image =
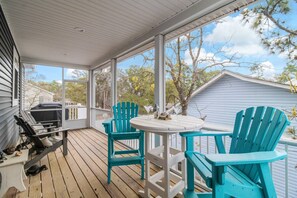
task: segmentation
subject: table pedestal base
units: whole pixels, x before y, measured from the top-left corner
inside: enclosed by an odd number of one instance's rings
[[[150,145],[147,144],[145,148],[145,154],[146,176],[145,187],[144,192],[140,192],[140,196],[148,198],[151,190],[155,192],[158,195],[165,198],[172,198],[179,194],[183,190],[185,186],[185,178],[184,169],[185,171],[184,162],[184,152],[173,148],[169,148],[169,136],[171,135],[166,133],[161,135],[163,139],[163,145],[152,149],[150,149]],[[179,162],[182,162],[182,167],[183,173],[181,177],[170,170],[173,166],[178,165]],[[162,168],[163,169],[151,176],[150,175],[150,162]],[[150,132],[145,132],[146,143],[150,142]],[[182,149],[184,146],[184,142],[183,144]]]

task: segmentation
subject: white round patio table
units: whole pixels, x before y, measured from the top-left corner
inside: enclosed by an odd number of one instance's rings
[[[150,197],[150,190],[154,191],[158,195],[162,197],[166,197],[170,198],[175,196],[184,189],[186,180],[185,181],[186,174],[184,154],[185,146],[185,141],[182,137],[182,149],[181,151],[175,148],[170,148],[169,136],[175,134],[182,132],[187,132],[197,130],[203,126],[204,122],[200,119],[190,116],[174,115],[171,120],[164,120],[154,119],[153,116],[142,116],[134,118],[130,120],[131,126],[137,129],[141,130],[145,132],[145,176],[146,180],[144,190],[145,191],[139,194],[145,197]],[[151,133],[156,134],[161,136],[163,141],[162,145],[152,148],[150,144]],[[170,168],[179,163],[182,162],[182,177],[179,177],[175,174],[170,171]],[[152,176],[150,174],[150,164],[151,162],[157,165],[163,169]],[[170,180],[173,180],[175,184],[174,186],[170,186]],[[162,180],[162,182],[158,181]]]

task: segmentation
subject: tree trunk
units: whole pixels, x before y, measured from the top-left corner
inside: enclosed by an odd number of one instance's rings
[[[181,102],[182,110],[181,114],[183,115],[187,115],[188,103],[185,101],[183,101]]]

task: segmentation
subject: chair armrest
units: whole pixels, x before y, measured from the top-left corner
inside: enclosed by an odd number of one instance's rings
[[[44,131],[48,129],[45,128],[41,128],[43,129],[34,129],[35,132]]]
[[[42,126],[41,122],[40,124],[30,124],[30,126]]]
[[[37,122],[44,123],[56,122],[60,122],[60,120],[47,120],[45,121],[39,121]]]
[[[35,124],[29,126],[34,126],[32,127],[37,126],[41,126],[44,128],[36,129],[34,128],[35,131],[38,131],[43,130],[57,128],[54,126],[50,126],[46,127],[42,125],[38,124],[34,125]]]
[[[287,153],[285,152],[271,151],[268,151],[264,152],[253,152],[249,153],[231,154],[211,154],[205,155],[206,160],[211,164],[214,166],[220,166],[235,165],[239,165],[256,164],[267,163],[279,160],[281,160],[287,157]]]
[[[57,127],[55,126],[47,126],[49,127],[44,127],[44,129],[53,129]]]
[[[44,126],[50,126],[54,124],[51,122],[47,123],[39,123]]]
[[[213,132],[207,132],[197,131],[194,131],[190,132],[184,132],[180,133],[180,136],[185,137],[189,137],[204,136],[232,136],[233,133],[231,132],[218,131],[216,132],[217,131]]]
[[[103,127],[104,126],[106,134],[107,133],[111,133],[113,130],[113,123],[112,122],[114,121],[113,117],[112,119],[108,119],[102,122]]]
[[[232,136],[233,133],[231,132],[224,132],[220,131],[214,132],[207,132],[197,131],[194,131],[190,132],[183,132],[179,134],[186,139],[186,150],[189,151],[193,151],[194,149],[193,142],[194,144],[194,137],[209,136],[211,136],[215,138],[216,143],[219,153],[226,153],[225,148],[223,142],[223,136]]]
[[[41,136],[48,135],[61,132],[66,132],[70,129],[68,128],[64,128],[66,129],[57,130],[48,132],[44,132],[37,134],[33,135],[33,137],[37,137]]]

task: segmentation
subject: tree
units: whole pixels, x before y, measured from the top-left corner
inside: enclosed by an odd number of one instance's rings
[[[203,47],[204,42],[203,31],[202,27],[196,30],[181,36],[171,41],[166,44],[167,54],[165,63],[166,67],[166,71],[168,72],[177,91],[179,101],[182,108],[182,114],[186,116],[189,101],[192,94],[197,88],[201,86],[209,80],[218,73],[217,69],[229,66],[240,66],[240,63],[236,63],[236,54],[234,54],[227,56],[225,52],[220,48],[211,47],[215,51],[206,53],[206,51]]]
[[[25,66],[25,80],[31,82],[29,83],[38,81],[43,80],[45,79],[45,76],[41,74],[40,74],[36,71],[36,67],[35,65],[27,64]]]
[[[78,103],[84,105],[86,105],[87,97],[87,83],[83,81],[86,81],[88,77],[88,72],[84,70],[74,69],[76,70],[71,71],[71,75],[72,79],[78,80],[83,82],[66,82],[65,85],[65,95],[66,99],[71,100],[68,102],[75,103],[73,104]]]
[[[62,84],[56,81],[48,82],[40,81],[34,82],[36,81],[31,81],[33,82],[29,82],[32,84],[48,91],[54,93],[53,101],[56,102],[61,102],[62,100]]]
[[[263,2],[258,4],[254,8],[250,9],[246,9],[242,12],[243,20],[247,23],[252,22],[252,28],[260,34],[262,44],[267,47],[272,54],[279,53],[286,55],[290,64],[296,65],[297,59],[297,33],[296,24],[294,27],[291,22],[289,22],[282,17],[285,15],[292,15],[292,17],[296,17],[296,10],[291,10],[297,5],[293,6],[292,4],[297,3],[297,0],[267,0]]]
[[[82,105],[86,105],[87,98],[87,84],[83,82],[67,82],[65,85],[65,98],[69,100],[68,102],[74,103],[75,106],[75,103],[78,103]]]
[[[88,77],[88,72],[89,71],[76,69],[71,72],[71,77],[76,80],[86,81]]]
[[[291,89],[291,92],[296,93],[297,93],[297,87],[295,83],[294,82],[297,78],[297,66],[293,65],[287,65],[284,69],[282,73],[277,77],[277,81],[281,83],[285,83],[290,85]]]
[[[144,113],[145,111],[143,107],[145,105],[150,105],[154,104],[154,74],[153,67],[151,66],[143,66],[133,65],[128,68],[129,69],[123,70],[119,70],[118,79],[118,88],[117,86],[118,94],[118,101],[129,101],[137,103],[140,107],[140,113]]]
[[[178,93],[176,89],[172,79],[168,78],[167,80],[166,78],[166,103],[169,104],[174,104],[174,105],[178,103],[179,99],[178,98]]]
[[[98,109],[98,107],[105,109],[110,109],[111,107],[111,72],[109,71],[102,71],[97,73],[96,74],[95,78],[96,82],[96,96],[95,105]]]

